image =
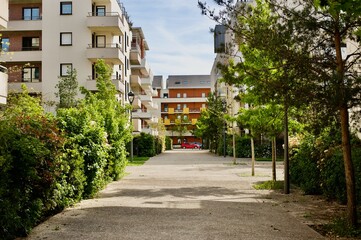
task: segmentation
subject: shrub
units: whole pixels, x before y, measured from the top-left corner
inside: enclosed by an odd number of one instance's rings
[[[0,239],[11,239],[18,235],[26,235],[34,225],[38,222],[45,216],[58,209],[63,205],[62,200],[57,193],[63,189],[62,185],[57,183],[63,176],[66,165],[60,157],[64,139],[57,127],[56,121],[52,116],[44,114],[39,99],[30,97],[25,88],[23,93],[16,96],[10,96],[8,108],[5,112],[4,116],[0,121],[0,142],[4,143],[0,145]]]
[[[172,143],[172,139],[168,136],[166,136],[165,140],[165,144],[166,150],[172,150],[173,146]]]
[[[251,156],[251,142],[250,138],[246,137],[238,136],[236,136],[236,154],[237,158],[250,158]]]

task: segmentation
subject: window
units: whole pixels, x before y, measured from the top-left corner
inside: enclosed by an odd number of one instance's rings
[[[177,104],[177,110],[180,110],[181,108],[181,104]]]
[[[73,68],[71,63],[63,63],[65,64],[60,64],[60,76],[69,76],[69,75],[71,72]]]
[[[188,83],[188,80],[184,80],[183,83],[185,85],[189,84]]]
[[[205,98],[206,96],[206,94],[204,93],[202,93],[202,98]]]
[[[96,6],[96,16],[106,16],[106,10],[105,6]]]
[[[168,98],[168,93],[163,93],[163,98]]]
[[[177,93],[177,98],[180,98],[181,96],[181,94],[179,93]]]
[[[187,108],[187,104],[185,104],[184,103],[183,108]]]
[[[183,98],[187,98],[187,93],[183,93]]]
[[[60,45],[63,46],[71,46],[72,44],[72,33],[70,32],[66,33],[60,33]]]
[[[185,115],[183,116],[183,120],[188,121],[188,117],[189,116]]]
[[[0,50],[4,52],[8,52],[9,50],[10,41],[9,38],[2,38],[1,41],[1,48]]]
[[[23,37],[22,50],[22,51],[26,51],[39,50],[40,48],[40,38],[38,37]]]
[[[60,14],[63,15],[72,15],[72,2],[60,2]]]
[[[39,67],[25,67],[27,68],[23,68],[22,77],[22,81],[25,82],[40,82],[40,80]]]
[[[104,35],[97,35],[96,38],[96,47],[99,48],[105,48],[106,46],[106,36]]]
[[[175,84],[176,85],[180,85],[182,83],[180,81],[176,81]]]
[[[34,8],[27,7],[25,8],[23,8],[23,20],[39,20],[40,18],[40,11],[38,7],[32,7]]]
[[[168,112],[168,104],[164,104],[164,112]]]

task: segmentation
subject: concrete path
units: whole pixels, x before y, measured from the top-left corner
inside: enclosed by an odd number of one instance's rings
[[[323,237],[293,217],[267,197],[268,191],[255,191],[251,185],[258,181],[269,180],[271,176],[270,164],[256,164],[256,177],[251,177],[249,160],[243,160],[237,167],[231,164],[232,158],[219,157],[202,150],[178,150],[164,153],[151,159],[144,165],[140,167],[127,167],[129,175],[120,181],[112,183],[95,199],[83,201],[75,206],[53,217],[33,230],[28,239],[120,239],[143,240],[147,239],[162,240],[192,239],[222,240],[233,239],[237,240],[288,239],[323,239]],[[278,177],[282,178],[282,165],[278,169]]]

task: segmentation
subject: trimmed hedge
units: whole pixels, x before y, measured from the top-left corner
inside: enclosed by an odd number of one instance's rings
[[[163,142],[161,138],[157,136],[154,136],[150,134],[142,132],[138,135],[134,137],[133,142],[134,154],[140,157],[152,157],[163,152]]]
[[[326,131],[324,134],[318,137],[310,136],[305,137],[301,143],[297,148],[293,149],[290,160],[290,179],[293,184],[300,186],[303,191],[307,194],[322,194],[332,200],[336,200],[341,203],[345,204],[347,200],[346,193],[346,188],[344,168],[343,158],[341,144],[334,139],[341,139],[332,133]],[[352,141],[352,158],[355,169],[356,190],[358,204],[361,204],[361,142],[355,136]]]

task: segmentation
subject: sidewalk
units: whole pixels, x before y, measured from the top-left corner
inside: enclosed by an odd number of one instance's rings
[[[323,237],[292,216],[268,197],[268,191],[257,191],[252,188],[253,184],[258,181],[270,180],[271,172],[270,164],[256,164],[256,177],[250,177],[250,167],[246,160],[242,160],[238,166],[231,165],[233,158],[218,157],[203,150],[174,150],[153,158],[141,167],[128,167],[126,172],[131,173],[120,181],[111,183],[100,195],[97,199],[86,200],[51,218],[36,228],[27,239],[140,239],[168,240],[179,239],[216,239],[223,240],[232,239],[236,240],[289,239],[324,239]],[[277,170],[277,177],[281,179],[283,170],[281,165]]]

